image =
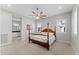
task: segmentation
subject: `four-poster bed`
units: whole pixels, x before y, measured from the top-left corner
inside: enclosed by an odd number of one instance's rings
[[[49,27],[49,23],[48,23],[46,28],[45,28],[39,33],[40,32],[36,33],[31,33],[29,28],[29,44],[30,42],[30,41],[34,43],[36,43],[48,49],[49,50],[51,45],[56,41],[56,30],[54,29],[50,29]]]

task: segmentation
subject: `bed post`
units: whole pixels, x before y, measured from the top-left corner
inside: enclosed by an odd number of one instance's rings
[[[29,30],[29,44],[30,42],[30,28]]]
[[[28,35],[28,39],[30,44],[30,25],[27,25]]]
[[[55,27],[55,42],[56,40],[56,25]]]
[[[48,46],[47,47],[48,51],[50,47],[49,44],[49,23],[47,23],[47,29],[48,27],[47,34],[47,40],[48,38],[47,42]]]

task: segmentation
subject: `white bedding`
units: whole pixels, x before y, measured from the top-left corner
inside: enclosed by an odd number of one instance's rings
[[[31,35],[30,38],[38,41],[45,42],[46,43],[48,39],[47,40],[47,36],[37,35]],[[50,45],[54,42],[55,38],[56,37],[52,34],[49,34],[49,45]]]

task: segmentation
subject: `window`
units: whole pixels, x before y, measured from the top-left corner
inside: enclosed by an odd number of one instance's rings
[[[41,24],[39,24],[41,23],[37,24],[37,31],[40,32],[41,30]]]
[[[65,32],[65,20],[64,19],[60,19],[58,20],[57,21],[57,25],[56,25],[58,33],[59,32]]]
[[[74,33],[77,34],[77,7],[74,13]]]

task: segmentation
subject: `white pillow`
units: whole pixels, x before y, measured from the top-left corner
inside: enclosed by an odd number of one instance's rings
[[[41,32],[41,34],[46,35],[47,35],[47,32]],[[50,33],[49,31],[49,35],[54,35],[54,33]]]
[[[47,32],[41,32],[41,34],[46,35],[47,35]]]
[[[54,35],[54,33],[49,33],[49,35]]]

